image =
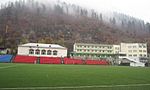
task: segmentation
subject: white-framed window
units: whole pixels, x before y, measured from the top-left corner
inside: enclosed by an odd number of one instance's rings
[[[143,45],[143,48],[146,48],[146,45]]]
[[[29,54],[34,54],[34,49],[29,49]]]
[[[127,51],[131,53],[132,51],[133,50],[129,50]]]
[[[132,57],[132,54],[129,54],[129,57]]]
[[[143,52],[146,52],[146,50],[143,50]]]
[[[53,55],[57,55],[58,51],[54,50],[53,53]]]
[[[136,48],[136,46],[133,46],[133,48]]]
[[[47,55],[51,55],[52,53],[52,51],[51,50],[47,50]]]
[[[46,55],[46,50],[42,50],[41,53],[42,51],[42,55]]]
[[[38,49],[36,49],[35,52],[36,55],[40,55],[40,50]]]
[[[132,46],[128,46],[128,48],[132,48]]]
[[[142,48],[142,45],[139,45],[139,48]]]
[[[142,57],[142,54],[140,54],[140,57]]]

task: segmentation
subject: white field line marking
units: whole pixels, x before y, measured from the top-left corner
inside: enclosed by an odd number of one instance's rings
[[[47,89],[76,89],[89,88],[107,88],[120,87],[135,87],[139,86],[137,87],[144,86],[150,86],[150,84],[130,84],[128,85],[100,85],[86,86],[72,86],[58,87],[24,87],[10,88],[0,88],[0,90],[2,89],[3,90],[34,90],[39,89],[37,90],[42,89],[40,90]]]
[[[9,68],[19,66],[17,65],[10,65],[12,66],[8,66],[0,67],[0,69],[2,69]]]

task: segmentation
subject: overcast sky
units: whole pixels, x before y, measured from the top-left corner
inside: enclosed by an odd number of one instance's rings
[[[62,0],[64,1],[71,2],[69,3],[74,3],[87,7],[92,8],[98,10],[105,10],[114,11],[126,14],[132,16],[136,17],[137,18],[142,19],[146,21],[150,22],[150,0]]]
[[[59,0],[62,1],[66,1],[70,3],[74,3],[81,6],[94,9],[99,10],[114,11],[126,14],[132,16],[136,17],[137,18],[142,19],[146,21],[150,22],[150,0]],[[0,0],[0,3],[2,3],[10,0]],[[47,0],[40,0],[38,1],[43,1],[43,2]],[[14,1],[16,0],[12,0],[10,1]]]

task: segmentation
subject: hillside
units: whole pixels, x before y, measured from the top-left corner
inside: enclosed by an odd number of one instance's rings
[[[1,5],[0,14],[0,47],[6,47],[14,49],[16,49],[17,45],[20,44],[30,42],[51,43],[57,43],[61,45],[65,46],[70,50],[68,51],[72,51],[72,47],[75,42],[94,43],[98,43],[117,44],[121,42],[147,42],[150,48],[150,24],[143,21],[123,14],[115,13],[114,12],[112,16],[106,17],[103,13],[99,13],[93,10],[88,10],[79,6],[65,3],[66,2],[51,2],[48,4],[43,3],[31,0],[21,0],[19,1],[13,2],[9,2],[5,5]]]

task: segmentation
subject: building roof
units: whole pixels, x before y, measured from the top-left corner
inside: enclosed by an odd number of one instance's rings
[[[114,46],[111,44],[98,44],[86,43],[74,43],[74,45],[97,45],[98,46],[100,45],[107,46],[105,45],[110,46]]]
[[[120,43],[123,44],[131,44],[129,45],[135,44],[133,45],[138,44],[136,45],[141,44],[148,44],[146,43]]]
[[[22,47],[33,47],[46,48],[55,48],[68,49],[65,47],[61,46],[57,44],[49,44],[35,43],[29,43],[20,45],[18,46]]]

